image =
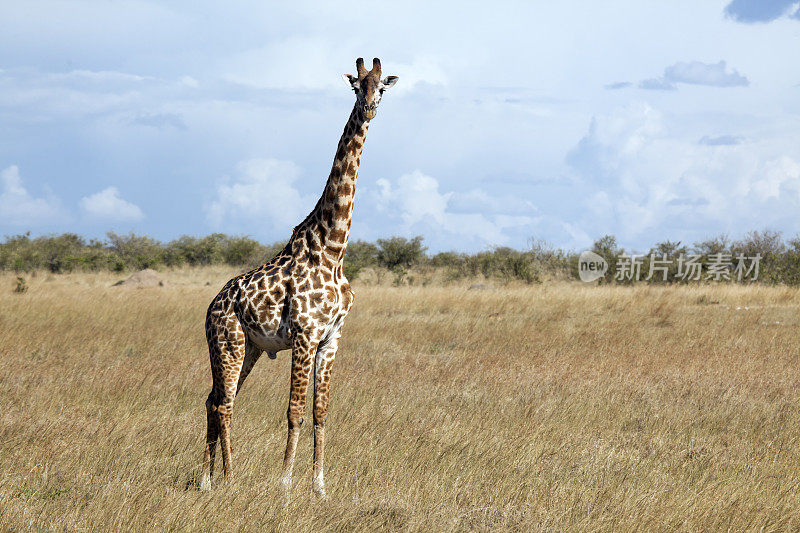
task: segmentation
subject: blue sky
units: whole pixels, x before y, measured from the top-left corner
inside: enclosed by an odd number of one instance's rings
[[[736,237],[751,229],[772,228],[793,237],[800,229],[800,15],[797,3],[783,0],[651,1],[601,2],[461,2],[345,3],[329,4],[238,2],[233,6],[198,2],[4,2],[0,7],[0,234],[74,232],[99,238],[108,231],[147,233],[162,240],[217,231],[250,235],[266,242],[285,239],[319,197],[353,99],[340,74],[355,71],[354,58],[380,56],[385,74],[399,75],[399,83],[386,94],[369,132],[360,171],[351,239],[423,234],[431,250],[477,251],[499,245],[525,247],[532,237],[579,250],[604,234],[615,234],[626,247],[642,250],[665,238],[689,243],[724,232]]]

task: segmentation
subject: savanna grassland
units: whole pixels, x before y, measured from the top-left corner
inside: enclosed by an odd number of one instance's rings
[[[14,275],[0,275],[0,530],[361,530],[392,529],[438,531],[483,530],[799,530],[800,518],[800,290],[760,286],[622,287],[561,283],[468,290],[466,285],[403,287],[355,285],[357,301],[347,321],[334,375],[325,464],[329,499],[315,502],[310,492],[311,428],[305,424],[298,449],[293,498],[286,506],[277,486],[285,440],[289,374],[288,352],[260,360],[238,397],[233,420],[234,480],[224,483],[217,474],[212,492],[196,491],[205,431],[205,399],[211,383],[203,326],[206,305],[232,272],[223,268],[166,271],[164,287],[134,289],[110,286],[123,276],[112,274],[41,274],[28,280],[29,291],[14,294]]]

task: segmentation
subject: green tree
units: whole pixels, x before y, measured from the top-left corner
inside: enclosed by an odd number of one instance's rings
[[[423,258],[426,247],[423,246],[423,237],[419,236],[409,239],[402,237],[396,236],[388,239],[377,239],[377,245],[378,249],[377,256],[377,260],[378,264],[392,270],[408,268],[421,262]]]
[[[360,240],[348,243],[348,245],[345,253],[344,268],[345,275],[348,279],[355,280],[364,268],[376,266],[378,263],[378,257],[379,249],[375,244]]]

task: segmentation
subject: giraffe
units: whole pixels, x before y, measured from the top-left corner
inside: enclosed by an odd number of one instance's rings
[[[346,74],[342,76],[356,94],[356,101],[339,142],[332,168],[321,197],[309,215],[295,228],[285,248],[268,262],[228,281],[211,303],[207,311],[205,329],[209,350],[213,385],[206,401],[207,431],[200,488],[205,491],[211,488],[216,443],[220,441],[224,477],[231,478],[231,421],[234,401],[246,378],[264,351],[273,360],[279,350],[291,349],[291,373],[289,403],[287,411],[288,431],[281,482],[287,497],[291,491],[293,463],[300,430],[303,420],[309,380],[313,379],[313,492],[320,497],[326,497],[323,471],[325,423],[328,410],[331,369],[336,355],[343,322],[354,300],[354,294],[343,272],[342,266],[350,229],[358,167],[369,123],[375,116],[384,91],[397,82],[398,76],[381,77],[381,65],[378,58],[373,59],[373,68],[368,72],[361,57],[356,62],[357,76]]]

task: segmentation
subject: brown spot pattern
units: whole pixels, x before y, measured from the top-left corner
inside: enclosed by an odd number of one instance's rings
[[[235,398],[256,362],[265,350],[272,359],[277,351],[291,348],[291,383],[287,413],[288,433],[284,464],[284,479],[290,479],[299,430],[303,422],[307,388],[314,380],[314,472],[322,478],[324,427],[328,408],[331,370],[338,346],[342,324],[354,301],[354,295],[342,271],[342,262],[349,234],[357,174],[364,140],[369,124],[365,119],[361,103],[356,103],[338,145],[334,162],[322,195],[312,212],[294,230],[287,246],[268,262],[227,282],[210,304],[206,314],[205,329],[211,365],[212,387],[207,399],[207,433],[203,467],[204,480],[212,477],[216,443],[220,442],[224,475],[231,475],[230,427]]]

